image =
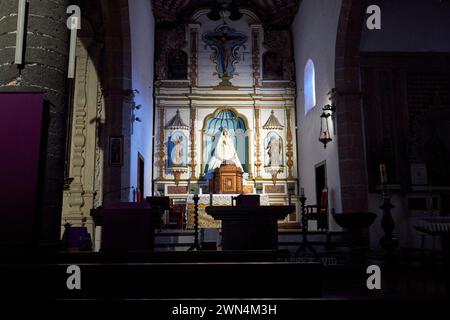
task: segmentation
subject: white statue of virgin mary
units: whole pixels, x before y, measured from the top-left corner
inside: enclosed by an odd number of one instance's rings
[[[208,170],[212,171],[219,167],[223,164],[232,164],[240,168],[243,172],[243,168],[238,157],[236,150],[231,137],[227,129],[228,128],[224,128],[218,139],[216,139],[214,146],[214,153],[210,160],[208,164],[209,164]]]

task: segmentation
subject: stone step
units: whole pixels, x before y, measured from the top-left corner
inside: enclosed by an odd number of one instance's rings
[[[77,263],[82,279],[82,290],[69,290],[67,284],[69,264],[62,263],[16,264],[0,265],[0,272],[4,276],[0,298],[5,295],[9,298],[23,297],[27,298],[52,299],[169,299],[235,298],[319,298],[321,294],[322,265],[318,263],[251,262],[205,263],[103,263],[82,262]],[[286,282],[281,279],[289,279],[289,287]]]
[[[163,231],[155,234],[155,251],[185,251],[189,249],[194,242],[194,232],[190,230],[185,230],[181,231]],[[324,232],[310,232],[308,235],[308,241],[313,245],[319,247],[317,250],[321,252],[328,246],[339,247],[346,246],[345,233],[339,232],[330,233],[328,234]],[[279,249],[285,249],[291,251],[296,249],[301,243],[302,239],[301,231],[293,230],[283,231],[285,230],[279,232]],[[220,238],[221,236],[219,230],[213,229],[200,229],[199,239],[201,243],[205,243],[210,245],[209,248],[213,250],[217,247],[220,250]]]

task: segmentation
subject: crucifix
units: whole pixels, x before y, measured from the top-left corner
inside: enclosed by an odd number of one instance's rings
[[[225,24],[218,27],[212,32],[208,32],[202,36],[204,41],[205,41],[206,45],[212,47],[214,51],[213,60],[216,64],[216,69],[220,79],[222,79],[221,85],[226,85],[231,86],[231,82],[229,81],[233,76],[236,67],[234,66],[238,59],[238,50],[244,45],[247,40],[247,36],[244,34],[236,31]]]

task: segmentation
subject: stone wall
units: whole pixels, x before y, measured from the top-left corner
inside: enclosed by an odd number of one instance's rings
[[[53,244],[59,239],[64,171],[66,120],[66,83],[68,48],[68,30],[66,26],[66,9],[69,3],[67,0],[52,0],[30,1],[28,5],[28,12],[27,27],[24,57],[24,65],[19,67],[14,64],[18,2],[14,0],[2,0],[0,4],[0,64],[0,90],[25,91],[33,90],[44,91],[48,112],[48,131],[46,137],[46,158],[43,191],[43,204],[42,211],[43,217],[41,235],[42,244]]]

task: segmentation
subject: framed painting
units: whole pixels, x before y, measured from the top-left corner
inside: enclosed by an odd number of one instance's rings
[[[109,165],[112,166],[118,167],[123,165],[123,137],[121,136],[110,136],[109,139]]]

